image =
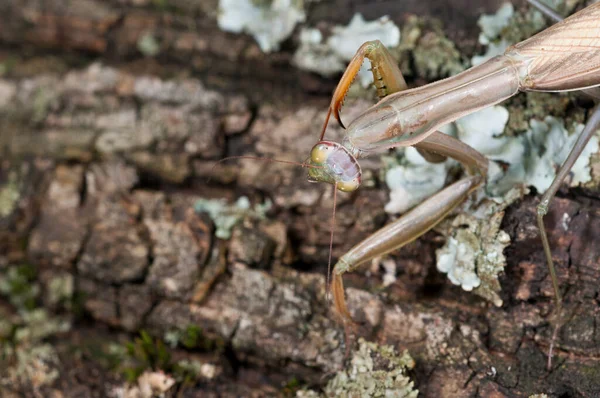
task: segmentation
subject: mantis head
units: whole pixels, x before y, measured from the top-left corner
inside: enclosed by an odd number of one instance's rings
[[[320,141],[312,148],[310,156],[306,163],[314,167],[308,169],[309,181],[316,182],[324,182],[332,184],[336,186],[338,190],[345,192],[350,192],[355,190],[360,186],[361,180],[361,169],[355,157],[342,145],[331,141]]]

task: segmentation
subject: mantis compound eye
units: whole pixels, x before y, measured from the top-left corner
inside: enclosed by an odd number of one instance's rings
[[[320,141],[312,148],[310,157],[307,161],[308,164],[320,167],[309,169],[309,180],[313,182],[325,182],[336,185],[338,190],[345,192],[350,192],[355,190],[360,186],[361,178],[361,170],[357,161],[351,153],[343,146],[337,143],[328,141]]]
[[[333,146],[323,143],[319,143],[315,145],[311,151],[310,159],[312,164],[321,164],[325,163],[327,159],[332,152]]]
[[[348,181],[342,181],[337,183],[337,189],[344,192],[351,192],[357,189],[360,185],[360,178],[358,177]]]

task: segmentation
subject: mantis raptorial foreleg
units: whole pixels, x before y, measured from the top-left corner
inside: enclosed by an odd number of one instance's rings
[[[415,145],[420,152],[434,161],[450,156],[461,162],[466,168],[469,175],[444,189],[428,199],[396,221],[391,223],[356,245],[337,261],[333,271],[332,286],[335,309],[348,321],[352,320],[347,308],[344,295],[342,275],[355,269],[362,264],[377,257],[395,250],[416,239],[439,223],[446,215],[467,198],[470,193],[484,182],[487,174],[487,161],[485,157],[467,145],[456,139],[439,132],[435,132]],[[363,45],[344,74],[334,94],[330,108],[339,121],[339,111],[348,88],[365,57],[369,58],[379,96],[384,97],[407,87],[395,62],[385,47],[377,40]]]
[[[359,266],[372,259],[395,250],[416,239],[439,223],[446,215],[467,198],[469,194],[485,181],[487,170],[487,161],[480,153],[458,140],[439,132],[435,132],[417,145],[430,152],[452,157],[462,162],[473,174],[456,182],[429,198],[397,220],[387,225],[355,246],[338,260],[333,270],[332,289],[336,309],[347,321],[351,320],[345,301],[343,289],[342,275],[346,272],[351,272]]]
[[[340,111],[347,93],[366,57],[371,63],[371,67],[378,96],[382,98],[390,94],[406,89],[407,85],[401,72],[397,66],[394,59],[385,46],[378,40],[366,42],[360,47],[348,65],[337,86],[333,94],[328,113],[324,123],[319,141],[323,139],[330,115],[332,113],[341,126],[345,128],[340,117]]]

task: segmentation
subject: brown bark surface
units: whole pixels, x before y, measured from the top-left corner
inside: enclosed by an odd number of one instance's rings
[[[212,169],[217,158],[243,154],[303,161],[315,141],[335,82],[290,67],[297,34],[278,53],[265,56],[249,36],[225,33],[216,28],[216,1],[171,1],[165,9],[153,2],[81,0],[77,2],[8,0],[0,4],[0,60],[13,66],[0,81],[0,184],[18,186],[19,198],[9,212],[0,212],[0,273],[15,264],[30,263],[36,270],[44,305],[57,313],[73,311],[50,299],[52,281],[63,275],[74,276],[76,295],[83,309],[69,333],[53,342],[62,350],[60,378],[47,391],[61,391],[64,396],[101,396],[120,382],[88,356],[69,355],[69,347],[93,340],[148,330],[154,337],[195,325],[220,348],[176,352],[178,356],[197,356],[218,366],[218,376],[180,390],[184,396],[271,396],[283,394],[281,386],[294,377],[302,384],[317,387],[344,364],[347,341],[326,300],[325,280],[331,210],[331,188],[306,182],[305,170],[260,162],[226,163]],[[433,231],[392,255],[398,267],[397,282],[383,290],[379,269],[363,270],[346,277],[349,308],[358,325],[356,335],[410,352],[417,362],[412,376],[423,397],[508,397],[544,393],[560,397],[600,396],[599,268],[600,196],[596,191],[565,191],[553,203],[546,222],[565,301],[566,324],[559,333],[553,370],[544,369],[551,331],[552,291],[535,222],[537,197],[532,195],[508,208],[502,227],[511,235],[506,271],[501,279],[503,306],[499,308],[452,285],[435,269],[435,251],[444,241]],[[407,12],[423,12],[445,19],[448,34],[467,50],[475,46],[477,15],[497,8],[499,1],[482,2],[481,8],[465,7],[465,1],[427,2],[378,2],[334,0],[310,3],[309,22],[326,26],[347,22],[357,10],[369,18],[387,14],[400,23]],[[333,254],[334,259],[389,220],[383,209],[388,193],[378,177],[380,160],[368,157],[361,166],[374,183],[351,195],[340,195]],[[210,217],[193,211],[199,198],[225,198],[231,203],[243,194],[255,205],[268,198],[275,204],[264,219],[248,219],[234,228],[231,241],[217,240]],[[138,39],[149,30],[159,40],[161,52],[153,59],[143,57],[137,48]],[[370,103],[362,100],[344,108],[344,120],[350,120]],[[328,138],[340,138],[343,130],[334,125]],[[0,309],[14,311],[5,299],[0,299]],[[33,391],[5,391],[30,395]]]

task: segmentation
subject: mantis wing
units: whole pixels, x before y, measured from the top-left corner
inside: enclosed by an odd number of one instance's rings
[[[511,47],[506,54],[518,58],[529,59],[528,63],[527,76],[522,83],[521,89],[539,91],[565,91],[592,87],[600,85],[600,3],[596,3],[577,13],[530,38]]]

